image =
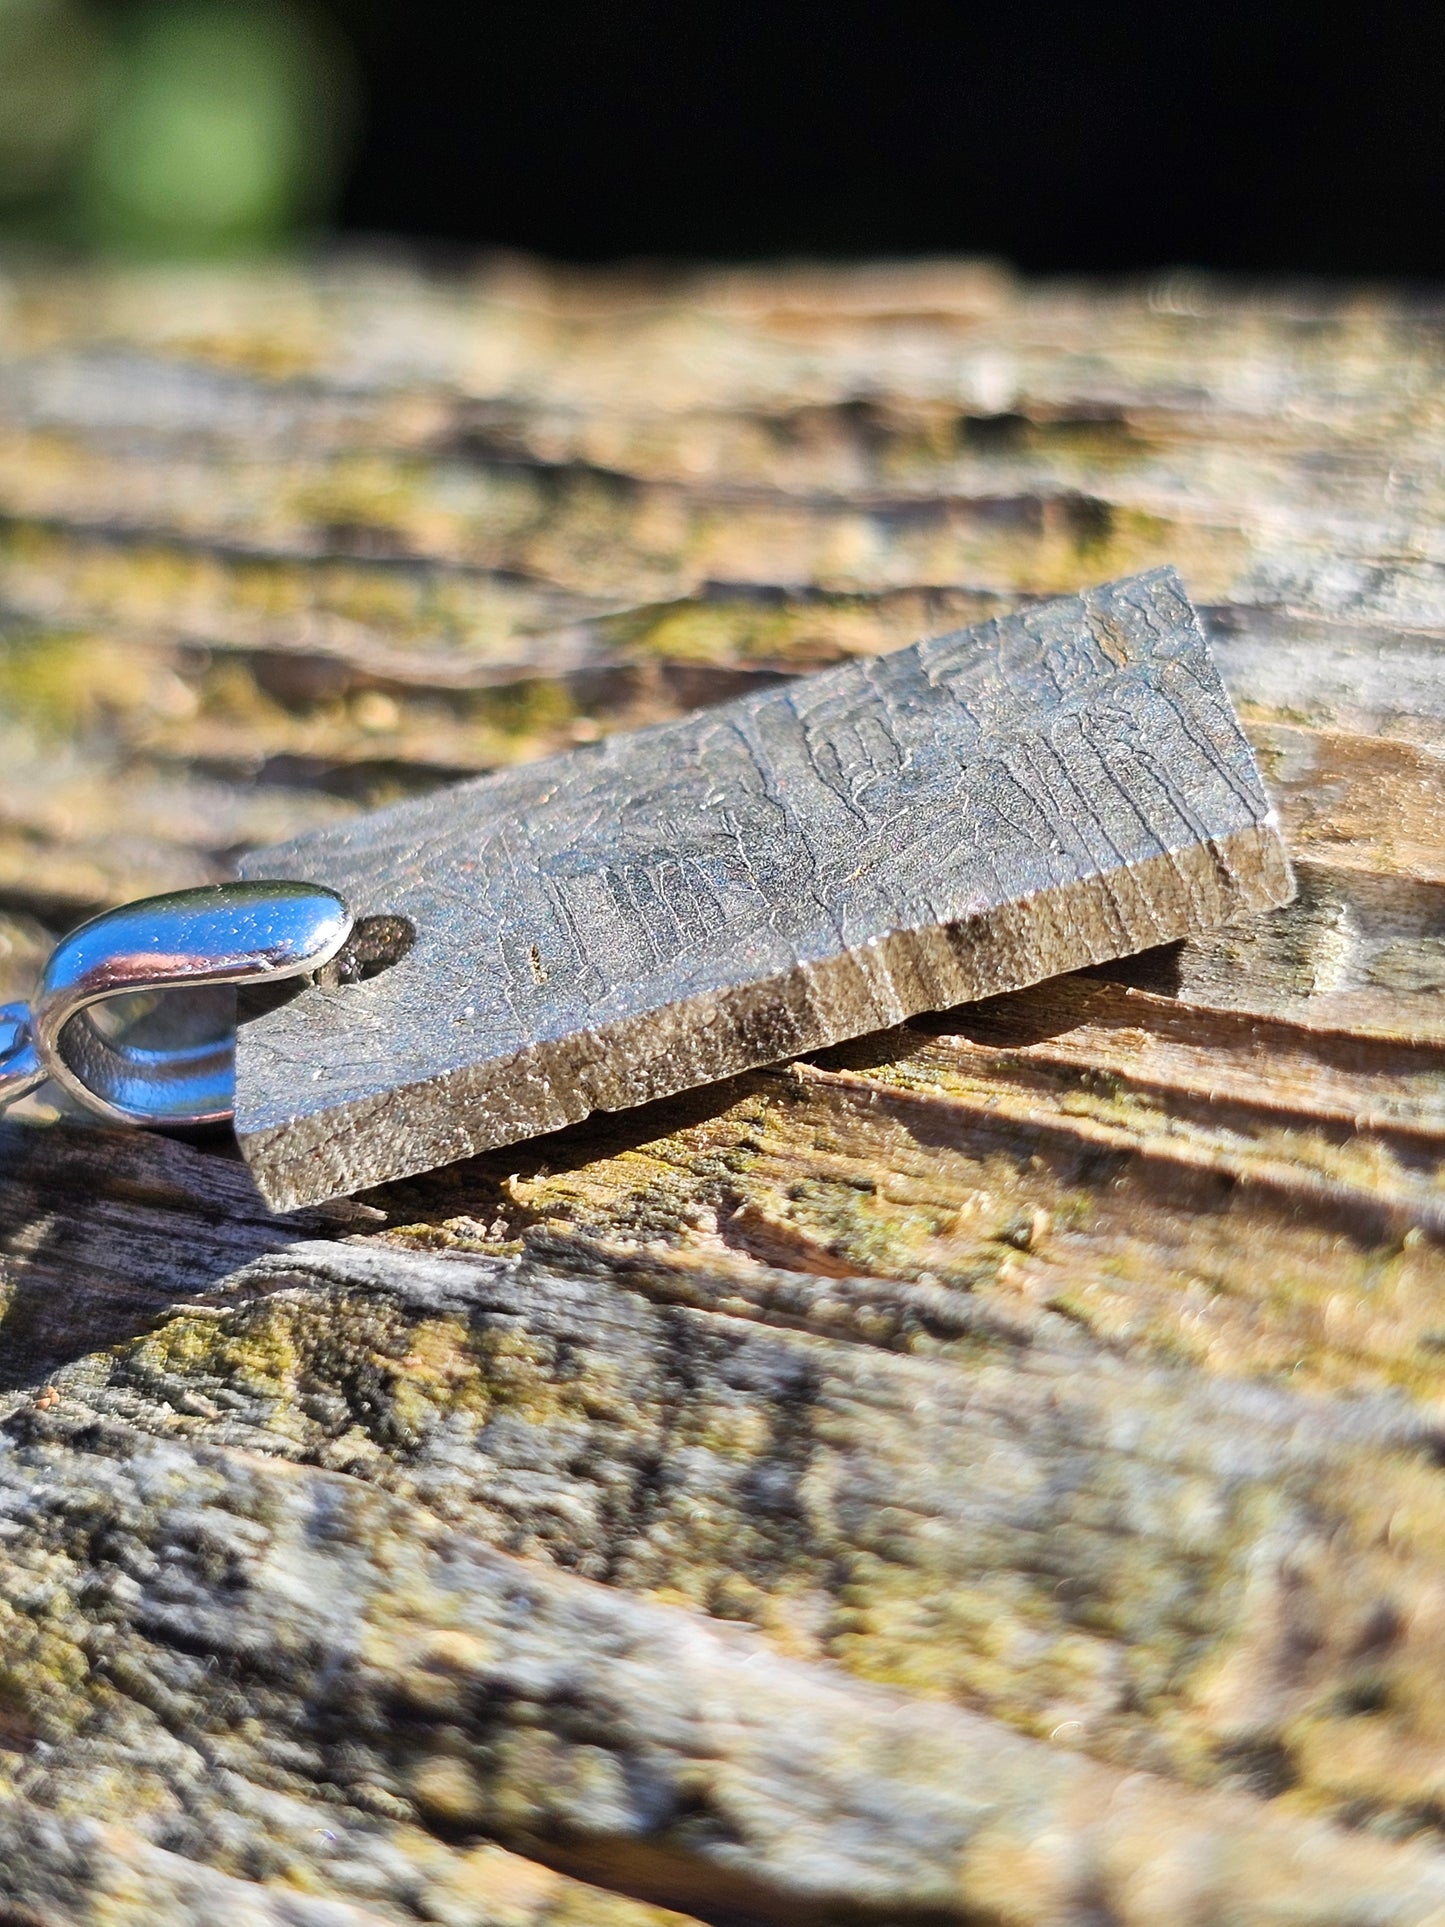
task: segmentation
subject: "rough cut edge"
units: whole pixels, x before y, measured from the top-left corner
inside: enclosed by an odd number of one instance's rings
[[[767,983],[720,995],[716,991],[559,1040],[543,1040],[505,1061],[473,1066],[250,1134],[238,1112],[237,1135],[259,1189],[272,1209],[289,1211],[572,1125],[597,1111],[618,1111],[898,1024],[913,1016],[1028,987],[1044,979],[1213,929],[1244,914],[1285,905],[1294,895],[1294,881],[1277,831],[1269,820],[1152,858],[1105,877],[1094,875],[1001,905],[963,922],[901,932],[816,964],[801,964]],[[1182,902],[1183,914],[1161,914],[1159,905]],[[407,1152],[411,1136],[425,1149]]]

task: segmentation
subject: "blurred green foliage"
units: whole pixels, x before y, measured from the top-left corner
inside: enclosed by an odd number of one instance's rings
[[[67,0],[0,0],[0,218],[44,199],[60,188],[96,118],[103,60],[103,41],[94,21]]]
[[[195,258],[277,247],[323,219],[336,186],[352,117],[351,69],[344,43],[292,0],[140,0],[108,7],[84,0],[0,0],[0,235],[79,244],[106,252]]]

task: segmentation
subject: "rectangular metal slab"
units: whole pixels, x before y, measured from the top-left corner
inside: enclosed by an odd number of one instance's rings
[[[764,691],[682,720],[466,783],[248,857],[242,874],[308,879],[340,891],[359,917],[405,917],[415,929],[413,948],[382,975],[333,988],[315,984],[239,1029],[236,1131],[263,1193],[278,1209],[348,1192],[902,1021],[1212,927],[1243,912],[1288,901],[1293,886],[1257,771],[1179,579],[1166,569]]]

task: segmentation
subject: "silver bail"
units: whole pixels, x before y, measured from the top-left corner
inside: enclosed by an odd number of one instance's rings
[[[259,880],[206,886],[143,900],[103,913],[63,938],[49,958],[34,1005],[0,1005],[0,1107],[50,1077],[94,1113],[113,1122],[173,1126],[223,1123],[234,1111],[235,985],[297,977],[319,969],[337,956],[351,932],[353,919],[343,900],[327,888],[300,882]]]
[[[47,1074],[34,1046],[31,1030],[31,1013],[28,1005],[21,1003],[0,1004],[0,1110],[43,1082]]]

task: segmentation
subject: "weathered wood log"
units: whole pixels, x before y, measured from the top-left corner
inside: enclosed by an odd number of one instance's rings
[[[1301,890],[1287,911],[323,1207],[272,1217],[227,1149],[41,1121],[0,1131],[0,1910],[19,1920],[590,1922],[1015,1922],[1422,1923],[1445,1919],[1445,1614],[1445,1189],[1445,605],[1439,548],[1445,370],[1437,312],[1381,296],[1251,295],[1179,278],[1141,291],[1025,287],[968,266],[610,281],[505,265],[447,284],[361,266],[268,274],[13,276],[4,289],[0,411],[0,996],[16,996],[52,933],[103,902],[224,873],[238,849],[342,821],[355,810],[1159,562],[1184,571],[1280,812]]]

